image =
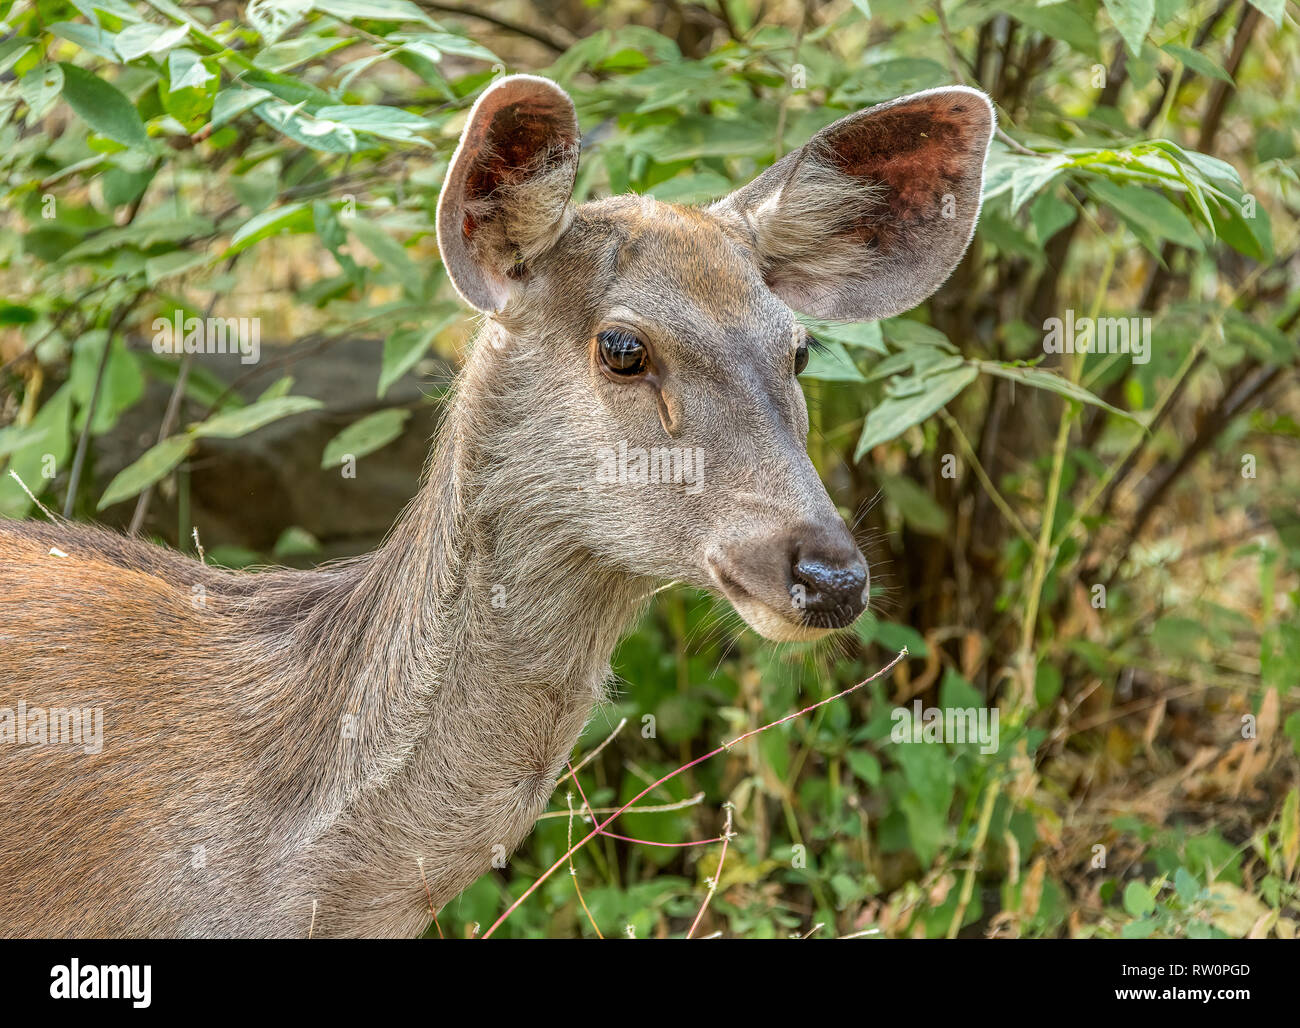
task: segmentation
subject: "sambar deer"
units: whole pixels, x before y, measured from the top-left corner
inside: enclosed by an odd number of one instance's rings
[[[57,520],[2,523],[0,537],[0,701],[9,725],[0,753],[0,935],[71,936],[409,936],[531,830],[608,679],[612,648],[659,582],[675,580],[722,594],[757,632],[772,640],[808,640],[852,623],[868,602],[868,566],[806,455],[807,411],[798,380],[811,344],[794,311],[819,319],[883,319],[913,306],[939,287],[966,250],[976,221],[994,112],[982,93],[958,86],[919,93],[841,118],[729,196],[707,207],[675,206],[632,194],[574,205],[580,134],[572,100],[552,81],[521,75],[499,79],[476,102],[447,175],[436,218],[444,265],[461,296],[485,316],[415,498],[376,553],[311,571],[231,572],[111,531]],[[102,708],[103,749],[15,737],[15,708]],[[598,454],[690,447],[704,486],[598,475]]]

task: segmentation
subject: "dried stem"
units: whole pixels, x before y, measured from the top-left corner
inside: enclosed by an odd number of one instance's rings
[[[746,739],[842,698],[879,679],[894,669],[909,653],[905,646],[891,661],[869,677],[844,690],[775,721],[746,733],[681,766],[647,786],[575,844],[540,876],[497,919],[481,937],[486,939],[534,892],[579,849],[598,835],[621,814],[631,808],[636,802],[667,781],[697,765],[731,748]]]

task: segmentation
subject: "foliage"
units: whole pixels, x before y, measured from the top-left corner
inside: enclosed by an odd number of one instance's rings
[[[949,2],[626,4],[611,12],[572,2],[513,7],[494,21],[452,18],[409,0],[178,5],[166,0],[19,0],[0,4],[0,160],[8,215],[0,229],[0,464],[0,514],[31,515],[31,493],[115,523],[156,485],[169,489],[203,439],[242,437],[329,400],[295,394],[287,375],[250,402],[185,357],[148,346],[159,322],[209,316],[223,296],[248,297],[265,264],[284,254],[312,267],[292,288],[293,325],[327,341],[383,329],[383,360],[373,371],[379,409],[343,429],[319,456],[322,468],[377,453],[407,431],[409,409],[384,397],[430,353],[450,354],[467,330],[431,238],[438,187],[469,105],[505,65],[554,77],[573,93],[586,136],[578,199],[631,190],[686,204],[722,195],[847,111],[957,79],[986,88],[1000,110],[977,241],[948,287],[919,311],[878,324],[812,324],[826,346],[803,376],[813,418],[812,455],[851,519],[863,518],[889,582],[871,615],[838,648],[759,647],[710,598],[672,590],[618,652],[626,687],[592,724],[578,751],[593,748],[623,715],[633,726],[583,772],[590,803],[609,807],[703,750],[865,677],[903,643],[912,654],[892,680],[781,726],[667,785],[653,802],[705,801],[677,811],[626,815],[619,831],[663,843],[715,836],[723,800],[734,802],[738,827],[708,918],[727,934],[896,934],[1295,934],[1300,660],[1296,447],[1296,108],[1300,78],[1295,21],[1280,2]],[[576,858],[590,922],[567,875],[556,875],[505,924],[505,934],[681,933],[717,869],[717,848],[657,848],[600,838]],[[448,933],[487,923],[568,847],[566,817],[544,819],[506,873],[489,873],[440,916]],[[930,706],[999,708],[1001,745],[891,743],[891,711],[918,698]],[[96,448],[156,380],[176,389],[181,414],[100,490],[94,483]],[[1149,356],[1047,352],[1049,322],[1072,317],[1150,319]],[[160,536],[185,546],[188,527],[149,524]]]

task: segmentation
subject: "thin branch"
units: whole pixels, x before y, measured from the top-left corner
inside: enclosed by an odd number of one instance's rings
[[[729,842],[733,835],[732,829],[733,805],[729,802],[724,805],[726,813],[722,843],[722,847],[719,857],[719,861],[713,877],[708,883],[708,888],[703,902],[687,934],[687,939],[692,938],[714,894],[718,889]]]
[[[498,918],[481,937],[486,939],[534,892],[557,870],[565,864],[571,854],[599,835],[610,823],[633,806],[636,802],[667,781],[751,737],[842,698],[879,679],[894,669],[909,653],[905,646],[893,659],[872,675],[836,694],[759,728],[746,733],[683,765],[647,786],[575,844],[523,892]]]
[[[693,796],[687,799],[671,803],[635,807],[627,812],[640,814],[676,811],[697,805],[704,799],[704,792],[698,792]],[[551,818],[568,817],[567,811],[552,811],[540,815],[538,820]],[[614,812],[620,808],[614,807],[588,808],[591,814],[606,814]]]
[[[945,409],[941,409],[940,414],[941,418],[948,427],[952,431],[986,493],[995,505],[1021,537],[1032,547],[1036,544],[1028,528],[1003,497],[989,478],[965,434],[956,420]]]
[[[417,6],[425,10],[476,19],[508,32],[533,40],[558,54],[564,53],[572,44],[546,32],[477,8],[459,4],[430,2],[430,0],[415,0]]]
[[[622,730],[626,725],[628,720],[625,716],[609,735],[600,744],[578,763],[577,768],[570,766],[569,772],[559,778],[556,783],[556,788],[567,778],[572,777],[576,778],[576,774],[596,757]]]
[[[161,443],[169,437],[175,425],[188,380],[189,374],[193,360],[193,354],[187,351],[183,356],[178,372],[159,430],[156,442]],[[140,494],[127,531],[129,535],[137,535],[142,525],[152,498],[155,483],[151,482]],[[215,290],[204,315],[205,324],[213,314],[220,292]],[[226,264],[223,273],[228,274],[238,260],[238,256],[233,256]]]
[[[70,476],[63,512],[65,518],[71,517],[81,476],[104,377],[115,333],[135,303],[131,301],[120,305],[112,318],[98,364],[91,399],[85,411],[85,422],[78,441]]]
[[[569,860],[569,870],[579,902],[591,925],[597,937],[603,940],[604,937],[586,903],[580,887],[577,874],[572,855],[572,835],[574,811],[572,804],[572,792],[566,792],[566,802],[568,806],[568,812],[567,841],[571,848]],[[582,795],[583,803],[590,811],[585,795]],[[569,769],[572,773],[572,765]],[[577,780],[575,775],[575,784]]]

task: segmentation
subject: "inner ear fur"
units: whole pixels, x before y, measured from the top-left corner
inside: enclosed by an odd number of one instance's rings
[[[975,228],[981,200],[984,160],[996,120],[987,96],[967,87],[945,87],[907,96],[843,117],[712,208],[712,213],[737,223],[749,237],[768,286],[790,306],[812,317],[861,321],[889,317],[915,306],[941,285],[964,254]]]
[[[442,257],[452,283],[466,301],[481,311],[498,312],[509,299],[512,283],[526,277],[530,263],[551,246],[567,226],[580,149],[580,132],[572,101],[564,90],[548,79],[517,74],[499,80],[482,94],[472,109],[444,183],[437,210],[437,236]]]

